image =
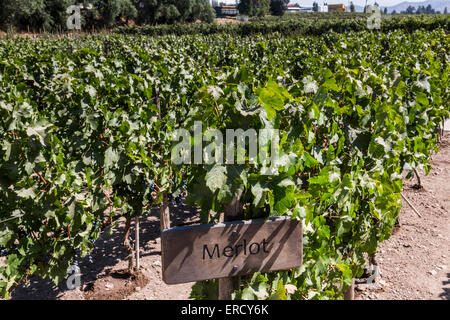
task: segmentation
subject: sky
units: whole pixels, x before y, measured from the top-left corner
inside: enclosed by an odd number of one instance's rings
[[[326,2],[330,4],[338,3],[342,3],[346,5],[350,3],[350,1],[352,1],[356,5],[364,6],[365,4],[365,0],[296,0],[291,0],[290,3],[291,4],[299,3],[300,5],[307,6],[311,6],[314,1],[318,2],[320,6],[324,2]],[[371,0],[367,0],[367,4],[372,4],[376,2],[382,6],[390,6],[395,5],[399,3],[407,1],[408,2],[424,2],[424,0]],[[233,0],[219,0],[219,1],[228,3],[233,4],[237,1]]]

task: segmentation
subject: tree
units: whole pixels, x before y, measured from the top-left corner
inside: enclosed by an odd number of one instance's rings
[[[0,27],[4,29],[15,28],[22,30],[30,29],[34,31],[44,30],[48,31],[52,31],[62,27],[65,23],[67,18],[66,9],[74,2],[70,0],[0,0]]]
[[[383,11],[383,12],[385,15],[389,12],[387,12],[387,7],[385,7]]]
[[[215,13],[210,3],[203,0],[81,0],[77,1],[71,0],[0,0],[0,28],[6,30],[12,27],[22,30],[30,29],[34,31],[44,30],[51,31],[61,29],[66,30],[66,22],[69,15],[66,11],[68,7],[76,3],[82,4],[81,15],[82,29],[88,29],[95,27],[113,27],[117,25],[128,23],[131,18],[138,24],[172,23],[179,22],[192,22],[198,20],[212,22],[215,17]],[[269,5],[269,0],[260,1]],[[260,4],[257,9],[262,10]]]
[[[396,10],[393,10],[391,14],[393,15],[397,14]]]
[[[138,11],[137,22],[139,24],[173,23],[178,22],[192,22],[198,20],[208,22],[212,22],[215,17],[215,11],[207,1],[199,0],[134,0],[134,4]]]
[[[0,4],[2,9],[0,14],[1,22],[4,28],[16,27],[21,28],[28,26],[33,29],[42,27],[42,25],[50,26],[50,20],[44,18],[45,4],[43,0],[39,0],[35,1],[31,0],[3,0]]]
[[[317,2],[313,2],[313,6],[312,7],[314,12],[318,12],[319,8],[319,6]]]
[[[425,13],[430,14],[434,14],[435,12],[435,11],[430,4],[426,7],[425,12]]]
[[[137,16],[137,10],[132,0],[86,0],[77,2],[78,3],[83,4],[83,10],[81,11],[83,19],[83,28],[90,28],[94,26],[99,27],[105,26],[110,27],[126,23],[131,19],[135,19]],[[68,2],[72,3],[75,1],[70,1]],[[67,6],[63,12],[65,13]]]
[[[286,8],[287,10],[287,5],[289,4],[289,0],[272,0],[270,4],[270,11],[271,11],[273,15],[280,16],[284,15]]]
[[[241,0],[238,4],[237,8],[238,8],[240,14],[242,14],[250,16],[264,16],[269,13],[270,9],[271,0]]]
[[[136,22],[138,24],[152,24],[156,22],[156,12],[159,6],[158,0],[134,0],[134,4],[138,12]]]
[[[158,8],[155,14],[156,21],[159,23],[165,23],[172,24],[180,20],[181,15],[177,7],[173,4],[168,4],[170,5],[162,6],[158,7]]]
[[[193,0],[190,15],[188,19],[189,21],[193,21],[200,20],[204,22],[208,22],[210,23],[214,21],[216,14],[214,9],[209,2],[202,0]]]
[[[240,14],[250,16],[252,12],[252,0],[242,0],[238,2],[237,8]]]
[[[66,11],[69,6],[73,4],[73,1],[69,0],[45,0],[46,7],[45,8],[45,12],[47,16],[51,17],[51,20],[49,21],[50,25],[45,26],[47,30],[55,30],[59,28],[63,29],[66,24],[67,19],[67,15]]]
[[[355,12],[355,6],[353,2],[350,2],[350,12]]]
[[[409,14],[414,14],[415,8],[416,7],[414,7],[410,5],[409,5],[407,9],[406,8],[406,13]]]
[[[445,7],[444,12],[444,14],[448,14],[447,7]]]

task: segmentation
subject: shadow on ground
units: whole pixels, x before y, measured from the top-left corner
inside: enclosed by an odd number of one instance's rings
[[[99,274],[104,273],[110,273],[114,266],[127,258],[128,253],[123,247],[121,243],[124,226],[124,218],[121,218],[118,226],[114,228],[110,236],[108,227],[97,241],[91,254],[92,258],[92,264],[87,257],[79,260],[79,266],[82,274],[81,281],[81,285],[91,282],[97,279]],[[65,278],[57,287],[51,280],[35,276],[30,278],[30,286],[27,288],[21,285],[15,288],[11,295],[11,300],[55,300],[59,299],[69,291]],[[155,208],[147,216],[140,218],[140,249],[141,257],[153,255],[160,255],[161,251],[150,251],[154,246],[156,239],[160,237],[159,209]],[[176,226],[188,224],[194,224],[198,222],[199,213],[198,209],[189,207],[184,204],[179,206],[170,204],[169,208],[171,215],[171,225]],[[135,236],[133,223],[131,227],[130,238],[134,246]],[[74,299],[83,297],[74,295],[65,298]]]
[[[448,287],[443,287],[443,291],[439,296],[442,298],[446,300],[450,300],[450,288]],[[442,283],[444,286],[448,286],[450,283],[450,273],[447,273],[447,280],[442,282]]]

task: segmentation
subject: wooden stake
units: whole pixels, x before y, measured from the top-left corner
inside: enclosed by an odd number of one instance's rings
[[[240,282],[240,277],[230,277],[226,278],[219,278],[219,285],[218,300],[232,300],[232,293],[239,288]],[[242,208],[240,204],[241,191],[239,191],[238,196],[233,199],[231,203],[225,206],[225,210],[223,220],[225,222],[229,221],[238,220],[242,218],[241,216],[242,212]]]
[[[164,194],[163,198],[163,202],[160,208],[160,226],[161,232],[165,230],[170,228],[170,215],[168,203],[168,198],[167,194]]]
[[[404,199],[413,210],[420,218],[422,217],[420,213],[418,211],[412,204],[403,194],[402,192],[401,195],[403,199]]]
[[[128,272],[131,274],[133,271],[133,249],[130,243],[129,237],[131,221],[131,217],[127,216],[129,217],[126,217],[126,221],[124,229],[123,237],[122,242],[123,246],[125,247],[129,254],[127,258],[128,260]]]
[[[139,247],[140,242],[139,235],[139,217],[135,217],[135,243],[136,261],[136,269],[139,270],[140,268],[140,256]]]

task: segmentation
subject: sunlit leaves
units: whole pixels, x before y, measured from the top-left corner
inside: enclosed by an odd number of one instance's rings
[[[400,210],[401,170],[422,167],[429,169],[428,157],[435,148],[438,125],[448,113],[448,37],[444,30],[413,32],[324,34],[320,37],[283,37],[278,34],[239,37],[230,35],[151,38],[147,37],[97,36],[89,38],[52,40],[5,39],[0,41],[0,219],[18,218],[0,226],[0,244],[11,246],[17,240],[21,246],[7,259],[8,267],[1,269],[0,293],[4,296],[30,272],[38,273],[57,282],[63,279],[76,251],[85,254],[91,249],[88,241],[94,220],[146,214],[160,203],[164,192],[178,195],[188,190],[188,204],[201,207],[201,222],[216,222],[226,205],[240,193],[245,219],[285,215],[304,222],[304,265],[296,270],[269,273],[242,279],[242,287],[234,296],[243,299],[332,299],[341,297],[342,290],[362,268],[364,253],[373,253],[381,240],[388,238]],[[246,155],[244,164],[174,165],[170,160],[174,129],[183,128],[191,132],[193,121],[202,121],[203,130],[216,129],[224,133],[230,128],[254,129],[273,128],[280,131],[280,158],[272,161],[279,171],[273,175],[261,175],[260,166],[250,163]],[[214,297],[218,294],[216,281],[197,284],[192,295]],[[109,55],[104,52],[105,41],[112,43]],[[48,262],[38,260],[50,252],[53,258]],[[35,248],[34,234],[42,242]],[[23,241],[19,242],[19,231],[26,234]]]

